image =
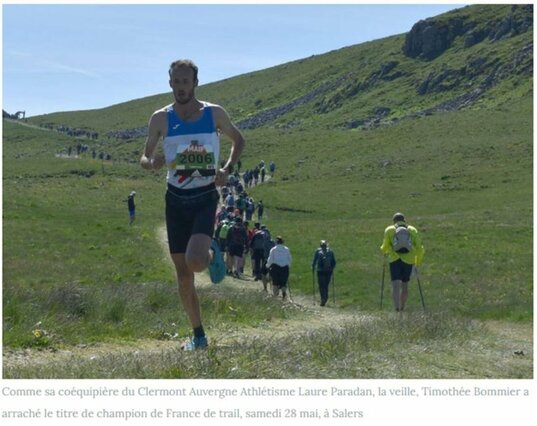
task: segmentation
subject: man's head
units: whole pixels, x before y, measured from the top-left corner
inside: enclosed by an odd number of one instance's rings
[[[320,246],[322,249],[326,249],[327,247],[327,242],[325,240],[321,240],[320,242]]]
[[[169,69],[169,84],[172,89],[176,101],[180,104],[185,104],[191,101],[194,97],[195,88],[198,84],[198,68],[191,60],[185,59],[172,62]]]
[[[276,239],[276,244],[283,244],[284,242],[283,238],[281,236],[277,236]]]
[[[399,212],[398,212],[394,214],[393,218],[393,222],[395,223],[400,222],[404,222],[405,220],[405,218],[403,214]]]

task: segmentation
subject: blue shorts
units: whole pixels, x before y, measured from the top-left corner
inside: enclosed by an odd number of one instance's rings
[[[395,281],[399,280],[403,282],[409,282],[412,272],[413,266],[412,264],[408,264],[404,262],[400,259],[390,263],[390,267],[391,281]]]

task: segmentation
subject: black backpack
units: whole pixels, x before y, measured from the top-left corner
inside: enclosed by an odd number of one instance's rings
[[[320,250],[319,253],[318,264],[320,267],[320,269],[327,270],[332,269],[332,253],[327,248],[326,252],[323,252],[323,250]]]
[[[245,245],[247,237],[246,234],[245,229],[241,226],[233,226],[229,231],[231,235],[229,236],[230,242],[237,245],[241,245],[241,246]]]

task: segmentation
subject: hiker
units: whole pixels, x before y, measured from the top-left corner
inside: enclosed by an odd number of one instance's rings
[[[419,234],[416,228],[407,224],[404,215],[398,212],[393,215],[393,225],[389,226],[385,229],[383,242],[380,249],[389,262],[392,287],[392,297],[396,311],[403,311],[405,307],[408,296],[408,286],[414,265],[419,266],[422,262],[425,251]]]
[[[127,199],[122,201],[127,202],[127,203],[129,214],[129,226],[130,224],[131,226],[135,219],[135,206],[134,197],[136,194],[135,190],[134,192],[133,190],[129,195]]]
[[[148,134],[140,164],[146,170],[157,170],[167,166],[166,219],[169,249],[176,271],[180,297],[195,336],[182,348],[189,350],[206,347],[208,343],[202,323],[200,305],[194,282],[194,273],[203,271],[208,267],[212,283],[219,283],[225,276],[225,267],[217,241],[213,239],[216,211],[219,196],[216,187],[223,186],[242,152],[245,142],[242,135],[221,106],[201,101],[196,98],[195,91],[198,84],[198,68],[191,60],[176,60],[169,67],[169,83],[175,102],[154,112],[149,121]],[[220,138],[221,133],[231,140],[230,154],[224,166],[219,168]],[[155,154],[159,140],[163,141],[163,154]]]
[[[233,225],[229,231],[227,237],[227,243],[229,254],[233,259],[233,274],[236,278],[240,278],[243,255],[247,248],[247,232],[243,224],[243,219],[239,216],[237,216]]]
[[[240,194],[235,204],[236,207],[239,211],[239,215],[242,217],[244,217],[244,213],[247,206],[247,201],[246,196],[244,193],[240,193]]]
[[[220,225],[223,220],[226,219],[228,214],[225,204],[222,204],[216,214],[216,222],[217,226]]]
[[[289,274],[289,268],[292,261],[292,257],[289,248],[284,245],[284,239],[280,236],[276,236],[276,244],[270,251],[266,266],[268,269],[272,280],[273,288],[273,296],[277,297],[281,289],[283,299],[286,300]]]
[[[245,211],[246,220],[251,221],[253,217],[253,215],[255,211],[255,205],[254,201],[252,197],[248,197],[247,199]]]
[[[257,218],[260,223],[262,220],[263,215],[264,211],[264,205],[262,200],[260,200],[257,205]]]
[[[225,205],[228,207],[235,207],[235,198],[232,191],[230,190],[226,198],[225,199]]]
[[[260,170],[261,179],[261,183],[264,183],[266,174],[266,169],[264,165]]]
[[[227,250],[227,235],[231,226],[231,222],[226,216],[220,221],[215,230],[214,237],[219,242],[219,246],[222,253],[225,253]]]
[[[324,240],[320,240],[320,247],[315,251],[312,264],[312,270],[317,272],[318,283],[320,296],[320,306],[325,306],[328,300],[329,290],[329,286],[336,263],[334,252],[329,248],[327,242]]]
[[[256,222],[254,225],[254,233],[251,240],[250,245],[251,250],[252,248],[252,272],[254,277],[254,281],[262,280],[262,267],[264,266],[266,258],[265,255],[265,249],[267,234],[260,227],[260,223]]]
[[[269,165],[269,169],[271,178],[274,177],[274,173],[275,173],[276,166],[274,162],[274,161],[271,160]]]
[[[249,225],[249,221],[244,221],[243,219],[243,227],[246,233],[246,241],[244,247],[243,254],[239,260],[238,267],[239,265],[239,271],[241,275],[244,274],[244,267],[246,258],[249,252],[249,238],[250,232]]]

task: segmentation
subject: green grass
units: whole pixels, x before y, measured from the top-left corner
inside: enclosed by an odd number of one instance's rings
[[[347,378],[376,379],[463,378],[467,379],[486,378],[531,378],[532,358],[513,354],[520,346],[511,346],[514,341],[499,338],[493,331],[470,321],[458,319],[449,313],[424,314],[414,313],[403,317],[387,314],[326,329],[304,331],[281,328],[284,333],[270,338],[251,338],[222,341],[215,337],[209,350],[194,354],[180,352],[175,344],[139,343],[135,345],[116,346],[108,351],[98,345],[71,351],[54,360],[44,353],[41,359],[4,370],[5,378],[128,378],[203,379],[207,378],[242,379],[270,378],[283,379],[334,379]],[[70,365],[68,370],[62,364],[66,359]]]
[[[328,239],[337,256],[336,305],[346,311],[378,316],[382,259],[378,251],[383,231],[394,211],[402,209],[421,232],[427,253],[420,274],[429,316],[417,328],[411,326],[392,335],[388,326],[367,334],[363,327],[349,326],[326,337],[322,331],[295,335],[293,344],[278,340],[277,356],[286,359],[303,344],[311,348],[311,360],[298,369],[291,358],[284,371],[271,369],[270,356],[258,355],[276,344],[260,338],[231,350],[218,346],[200,361],[185,360],[144,368],[127,353],[124,368],[111,373],[77,364],[68,372],[48,366],[10,370],[9,375],[106,377],[110,374],[129,377],[336,377],[340,375],[359,377],[527,377],[528,369],[516,365],[504,371],[487,371],[485,364],[471,368],[466,339],[477,339],[482,347],[498,345],[468,321],[473,319],[530,322],[532,318],[532,212],[530,99],[523,99],[502,109],[436,115],[369,132],[267,130],[247,133],[250,152],[256,152],[256,143],[279,165],[274,179],[251,190],[251,195],[266,202],[266,222],[273,233],[283,235],[293,254],[290,283],[293,294],[311,299],[311,258],[320,238]],[[52,154],[66,143],[57,135],[4,122],[4,245],[3,324],[5,348],[65,349],[79,345],[110,343],[125,345],[145,340],[172,341],[189,334],[190,327],[178,301],[173,270],[157,238],[158,230],[163,224],[163,176],[143,172],[135,165],[97,162],[90,158],[59,159]],[[308,314],[299,309],[283,309],[279,302],[266,300],[259,294],[239,292],[228,286],[200,290],[206,328],[213,339],[276,321],[296,321]],[[410,364],[393,363],[400,353],[380,355],[380,347],[398,338],[402,353],[423,347],[423,369],[412,373]],[[137,221],[129,227],[124,194],[137,190]],[[349,361],[339,350],[350,339],[362,349]],[[418,312],[421,308],[415,281],[411,287],[410,312]],[[433,343],[442,357],[432,363],[426,352]],[[326,363],[336,355],[345,367],[333,371]],[[389,309],[389,282],[385,282],[385,306]],[[173,351],[155,355],[167,363]],[[441,369],[444,364],[454,366],[452,372]],[[247,156],[245,168],[255,161]],[[466,354],[459,359],[455,347]],[[119,361],[108,353],[109,362]]]
[[[531,324],[533,317],[533,92],[532,78],[518,72],[506,73],[477,103],[466,109],[407,119],[373,129],[345,129],[347,120],[370,117],[378,106],[391,107],[390,118],[401,117],[451,99],[465,91],[469,80],[450,91],[416,96],[416,88],[428,74],[447,68],[459,70],[473,58],[484,57],[487,63],[511,64],[513,55],[531,40],[532,31],[493,43],[488,40],[466,49],[460,41],[434,61],[405,58],[401,53],[403,34],[346,48],[200,87],[199,97],[224,105],[235,122],[263,110],[290,102],[326,82],[348,76],[341,85],[262,128],[243,131],[248,144],[242,158],[244,170],[262,160],[277,162],[276,176],[267,183],[251,189],[250,195],[266,204],[265,222],[274,235],[282,235],[293,254],[290,283],[293,296],[311,302],[312,292],[311,259],[320,239],[328,239],[339,263],[335,275],[336,316],[357,314],[359,318],[333,330],[296,330],[319,313],[265,298],[260,292],[243,291],[230,282],[200,290],[205,327],[216,345],[200,358],[177,357],[178,340],[190,334],[190,327],[179,302],[173,269],[158,236],[164,222],[164,173],[145,172],[137,163],[144,140],[114,141],[103,136],[107,131],[144,126],[153,110],[172,101],[168,93],[96,110],[60,113],[31,118],[29,124],[53,123],[99,130],[98,141],[82,141],[98,151],[112,152],[113,161],[94,160],[88,154],[76,159],[55,156],[78,142],[64,135],[3,120],[3,346],[10,351],[31,347],[44,357],[43,365],[4,368],[6,377],[228,377],[232,378],[349,377],[419,378],[424,377],[532,377]],[[402,211],[421,233],[426,252],[420,275],[428,313],[423,317],[416,282],[411,282],[408,316],[398,323],[386,312],[379,312],[382,257],[379,251],[384,229],[395,211]],[[101,368],[83,357],[66,365],[48,358],[49,351],[70,351],[79,346],[133,348],[143,344],[164,346],[162,352],[137,355],[106,350]],[[405,76],[369,85],[354,96],[348,93],[393,59]],[[468,15],[480,25],[503,16],[509,7],[476,6],[453,13]],[[524,328],[524,339],[507,339],[482,325],[499,320],[505,330]],[[137,191],[137,220],[129,227],[126,197],[132,189]],[[512,358],[514,344],[525,348],[530,357]],[[385,311],[390,308],[389,281],[385,280]],[[228,342],[225,337],[243,333],[252,338]],[[288,326],[289,337],[275,333],[282,324]],[[491,69],[476,76],[472,84],[479,84]],[[286,360],[282,369],[274,368],[274,359]],[[331,107],[325,114],[317,110],[322,103]],[[229,141],[223,141],[223,153],[229,149]]]
[[[264,140],[277,140],[282,148],[275,159],[280,168],[274,181],[251,191],[255,198],[262,198],[267,208],[267,222],[274,233],[283,235],[296,260],[291,277],[295,286],[305,292],[311,287],[311,256],[320,239],[328,239],[336,253],[339,264],[335,276],[342,304],[355,304],[371,310],[377,302],[377,288],[381,277],[382,261],[378,248],[382,241],[383,231],[395,211],[404,211],[411,222],[421,231],[426,250],[425,264],[422,269],[425,291],[431,305],[456,311],[472,317],[493,318],[530,319],[532,302],[532,158],[531,127],[528,98],[510,110],[468,111],[429,117],[373,132],[361,133],[343,132],[275,134],[263,133]],[[302,154],[292,156],[292,152],[298,145]],[[294,208],[297,212],[287,212],[283,208]],[[413,303],[420,303],[416,295]]]

